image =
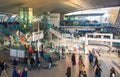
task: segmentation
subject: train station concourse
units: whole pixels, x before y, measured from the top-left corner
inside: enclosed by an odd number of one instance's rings
[[[120,0],[0,0],[0,57],[0,77],[120,77]]]

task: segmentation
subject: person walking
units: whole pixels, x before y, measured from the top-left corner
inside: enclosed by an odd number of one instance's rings
[[[90,52],[89,57],[90,66],[92,64],[93,60],[93,56]]]
[[[44,54],[45,52],[42,47],[41,53],[41,57],[44,58]]]
[[[36,65],[38,70],[40,70],[40,65],[41,67],[40,63],[41,63],[39,58],[37,58],[36,61]]]
[[[34,70],[34,67],[35,61],[33,57],[31,57],[30,60],[30,70]]]
[[[110,70],[110,77],[116,77],[116,75],[114,67],[113,66]]]
[[[48,59],[49,65],[49,69],[51,69],[52,64],[52,60],[50,56],[50,54]]]
[[[66,75],[67,77],[71,77],[71,67],[69,65],[67,68]]]
[[[29,56],[32,56],[33,50],[32,45],[30,45],[29,48]]]
[[[60,61],[63,59],[62,48],[60,48],[59,53]]]
[[[1,61],[0,64],[0,76],[1,76],[3,69],[3,65],[4,61]]]
[[[74,52],[71,59],[72,61],[72,65],[76,65],[76,60]]]
[[[27,77],[28,76],[28,72],[27,68],[24,68],[22,73],[22,77]]]
[[[20,70],[17,71],[17,76],[15,77],[22,77],[22,74]]]
[[[25,56],[24,61],[24,67],[28,67],[28,56]]]
[[[83,61],[82,56],[83,55],[79,55],[79,60],[77,60],[83,62],[82,59]]]
[[[17,77],[17,72],[16,67],[13,67],[12,76],[13,77]]]
[[[87,77],[86,71],[83,71],[83,77]]]
[[[95,54],[95,49],[93,47],[91,55],[92,53],[93,56],[94,58]]]
[[[84,71],[85,66],[81,60],[79,62],[79,77],[81,77],[82,73],[83,75],[83,69]]]
[[[95,59],[95,63],[93,67],[93,68],[98,65],[98,59],[96,55]]]
[[[13,61],[12,65],[17,66],[18,63],[16,59],[14,58],[13,57]]]
[[[100,65],[97,65],[97,67],[95,71],[95,77],[101,77],[102,68],[101,70]]]
[[[7,70],[7,68],[9,68],[7,64],[7,61],[4,61],[2,67],[2,72],[1,77],[8,77]]]

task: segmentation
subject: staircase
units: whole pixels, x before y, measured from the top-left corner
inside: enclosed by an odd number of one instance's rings
[[[41,58],[40,59],[42,69],[43,68],[47,68],[49,64],[45,59]]]
[[[3,60],[9,60],[9,51],[0,51],[0,61]]]

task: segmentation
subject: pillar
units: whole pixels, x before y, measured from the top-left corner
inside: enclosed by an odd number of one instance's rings
[[[85,54],[88,54],[88,35],[86,33],[85,38],[85,48],[84,51],[85,49]]]
[[[85,38],[85,45],[88,45],[88,38],[87,40],[88,36],[86,33]]]
[[[113,34],[111,34],[110,37],[110,45],[112,48],[113,38]]]
[[[105,38],[103,37],[105,36],[101,35],[101,39]]]
[[[60,14],[60,21],[63,21],[64,19],[64,14]]]

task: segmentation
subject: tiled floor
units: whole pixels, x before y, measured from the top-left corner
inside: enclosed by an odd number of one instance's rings
[[[71,60],[71,56],[66,56],[66,58],[60,61],[58,61],[54,63],[55,65],[55,66],[51,68],[53,69],[45,69],[37,70],[29,71],[28,73],[28,77],[66,77],[65,75],[67,66],[70,65],[72,69],[72,76],[70,77],[78,77],[79,68],[78,63],[78,56],[80,55],[76,54],[76,60],[77,64],[74,66],[71,65],[71,61],[69,60]],[[109,77],[109,69],[112,67],[109,65],[112,65],[110,61],[115,59],[116,60],[119,58],[115,57],[114,58],[111,56],[108,57],[106,54],[106,56],[104,55],[103,57],[99,57],[99,59],[101,62],[101,67],[103,71],[102,73],[102,77]],[[88,59],[88,55],[83,55],[83,60],[85,65],[85,69],[88,75],[88,77],[94,77],[94,71],[95,71],[89,64]],[[11,77],[11,71],[13,70],[11,70],[12,66],[11,65],[8,66],[11,66],[9,69],[9,77]],[[23,67],[19,65],[18,68],[22,70]],[[120,76],[117,72],[117,77],[120,77]],[[116,71],[119,71],[120,69],[118,70]]]

